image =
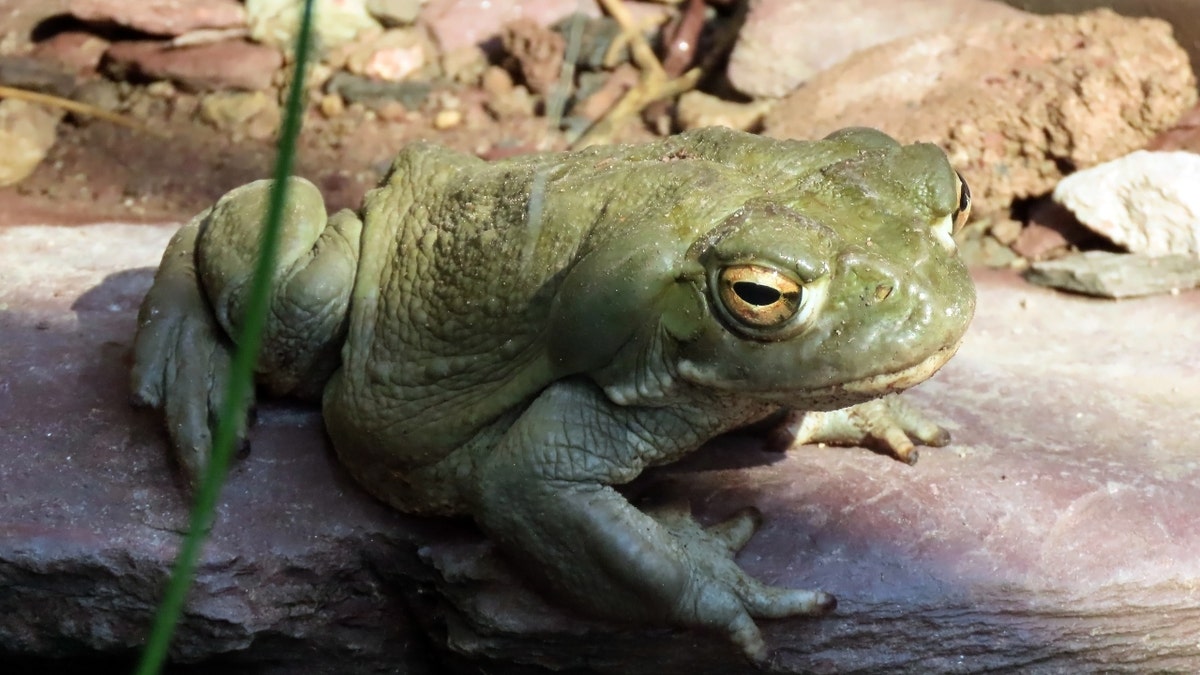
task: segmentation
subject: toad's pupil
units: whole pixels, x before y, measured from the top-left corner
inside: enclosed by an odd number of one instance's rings
[[[751,305],[760,306],[767,306],[779,301],[782,295],[780,291],[772,287],[751,282],[738,282],[733,285],[733,289],[739,298]]]

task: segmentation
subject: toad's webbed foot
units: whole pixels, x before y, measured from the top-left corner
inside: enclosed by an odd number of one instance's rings
[[[768,657],[768,651],[754,618],[770,619],[804,615],[817,616],[833,611],[837,603],[833,596],[821,591],[773,587],[762,583],[744,572],[734,561],[736,554],[750,539],[763,521],[760,512],[752,507],[743,509],[724,521],[706,528],[696,521],[686,504],[676,503],[648,510],[648,514],[678,541],[695,576],[703,581],[693,586],[694,595],[680,599],[675,618],[684,624],[712,626],[712,617],[728,616],[728,624],[714,627],[724,629],[733,643],[740,647],[751,661],[762,664]]]
[[[785,450],[790,447],[807,443],[826,443],[844,445],[863,445],[879,449],[908,464],[915,464],[919,456],[916,443],[940,448],[950,442],[950,433],[929,419],[919,410],[897,395],[893,394],[842,409],[824,412],[788,412],[768,434],[768,445],[774,449]]]
[[[271,181],[259,181],[232,190],[185,226],[171,239],[151,288],[141,306],[133,353],[132,386],[134,403],[162,410],[176,459],[188,483],[195,486],[209,461],[217,420],[228,386],[234,343],[248,315],[251,284],[258,261],[259,245],[272,187]],[[339,362],[360,243],[361,222],[347,210],[327,219],[323,199],[313,184],[292,177],[279,232],[279,246],[268,284],[269,307],[263,328],[262,348],[255,366],[256,382],[275,394],[312,398],[320,393]],[[236,415],[241,422],[252,401],[246,400]]]
[[[588,381],[570,379],[554,383],[534,400],[496,446],[472,458],[472,471],[460,473],[473,516],[533,580],[554,596],[596,616],[628,621],[673,623],[725,635],[754,662],[763,663],[769,654],[754,619],[820,615],[834,608],[834,598],[820,591],[769,587],[739,569],[734,556],[754,532],[761,518],[755,510],[744,511],[723,523],[706,529],[695,521],[686,507],[671,506],[645,511],[636,508],[608,484],[628,482],[645,467],[687,452],[714,431],[704,424],[723,424],[705,409],[616,405],[609,401],[601,389]]]
[[[170,243],[154,282],[140,308],[132,374],[132,397],[135,404],[162,410],[175,457],[186,480],[193,486],[208,464],[217,415],[227,388],[233,345],[213,316],[197,279],[194,261],[194,250],[200,223],[207,215],[207,211],[177,232]]]

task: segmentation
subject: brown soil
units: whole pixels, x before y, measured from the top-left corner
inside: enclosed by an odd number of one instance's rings
[[[0,224],[43,223],[77,223],[103,221],[168,221],[186,219],[235,186],[270,175],[277,148],[273,140],[239,139],[188,116],[165,114],[148,122],[163,135],[134,131],[102,121],[67,118],[59,127],[59,139],[36,171],[17,186],[0,189]],[[311,109],[307,114],[298,149],[296,172],[319,185],[331,209],[356,206],[365,191],[377,183],[397,149],[414,139],[430,139],[467,152],[494,154],[532,149],[546,134],[546,120],[528,117],[502,122],[471,114],[472,123],[439,132],[424,118],[413,121],[386,121],[356,110],[329,121]],[[464,99],[481,98],[480,91],[459,92]],[[561,139],[545,139],[551,147],[561,146]],[[167,100],[166,109],[178,102]]]

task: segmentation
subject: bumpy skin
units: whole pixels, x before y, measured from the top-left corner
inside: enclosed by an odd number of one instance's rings
[[[776,441],[883,442],[901,459],[915,459],[911,441],[945,443],[943,430],[883,398],[924,380],[954,353],[974,310],[974,290],[949,233],[967,203],[960,180],[937,147],[899,144],[879,132],[853,128],[816,142],[776,141],[722,129],[704,129],[651,144],[517,158],[491,164],[427,144],[403,150],[383,185],[369,194],[359,216],[342,211],[328,222],[315,187],[295,179],[259,377],[273,392],[322,396],[327,428],[340,459],[369,491],[400,509],[421,514],[468,514],[551,595],[600,616],[702,627],[725,633],[756,662],[768,654],[753,618],[816,614],[832,609],[835,600],[821,591],[770,588],[746,576],[732,560],[758,523],[752,510],[706,530],[679,508],[644,514],[613,490],[649,466],[673,461],[724,430],[786,414]],[[210,423],[250,271],[268,186],[260,183],[235,190],[181,231],[170,246],[140,316],[133,383],[138,400],[163,409],[184,472],[193,476],[207,459]]]

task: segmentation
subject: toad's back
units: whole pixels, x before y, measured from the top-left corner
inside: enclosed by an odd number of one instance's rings
[[[561,155],[541,155],[491,163],[433,146],[416,145],[401,153],[383,187],[370,193],[365,203],[363,243],[342,367],[326,392],[326,415],[336,446],[368,444],[391,464],[425,465],[455,449],[558,378],[580,369],[549,353],[546,346],[564,278],[579,261],[618,238],[629,255],[645,254],[648,247],[668,270],[695,239],[717,219],[694,218],[697,184],[720,181],[724,195],[701,209],[728,213],[738,176],[727,167],[708,162],[679,162],[680,180],[664,179],[661,155],[627,148],[597,150],[564,161]],[[670,215],[673,203],[693,202],[687,218]],[[655,172],[639,171],[642,162],[655,162]]]

